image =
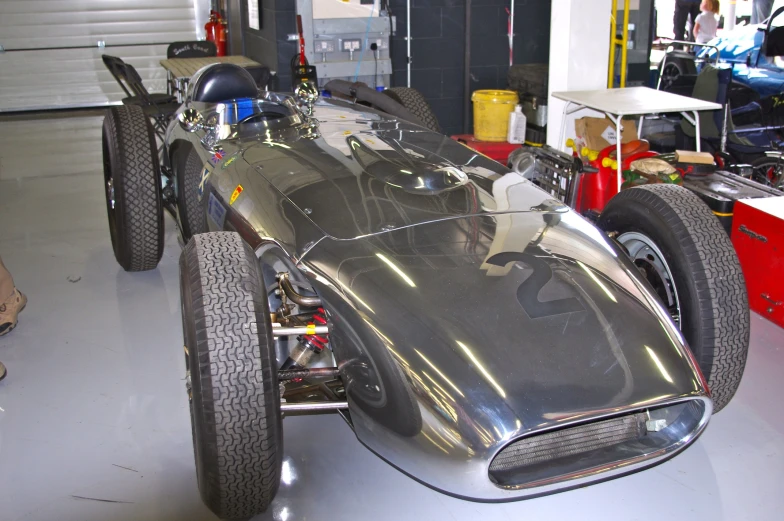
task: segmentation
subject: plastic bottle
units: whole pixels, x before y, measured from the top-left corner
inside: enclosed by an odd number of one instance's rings
[[[507,139],[508,143],[521,144],[525,142],[526,132],[526,115],[522,112],[522,108],[519,104],[515,106],[515,111],[509,113],[509,121],[508,128]]]

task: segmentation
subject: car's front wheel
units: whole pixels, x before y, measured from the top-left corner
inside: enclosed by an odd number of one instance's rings
[[[186,245],[180,259],[182,315],[186,356],[186,382],[190,404],[198,485],[203,501],[221,519],[247,519],[266,510],[278,490],[282,463],[282,429],[274,343],[266,292],[262,286],[256,255],[234,232],[217,232],[195,235]]]
[[[111,239],[116,260],[127,271],[142,271],[154,269],[160,260],[163,252],[163,206],[161,190],[161,179],[154,134],[151,124],[139,106],[123,105],[110,108],[104,120],[102,134],[104,173],[104,188]]]
[[[194,235],[208,231],[206,216],[206,206],[204,201],[200,199],[202,190],[200,186],[203,171],[206,167],[191,143],[184,143],[175,150],[172,159],[172,163],[177,184],[177,206],[183,237],[186,243]]]
[[[750,316],[744,278],[736,254],[727,234],[719,221],[696,195],[680,186],[657,184],[624,190],[610,200],[597,223],[603,230],[617,234],[615,238],[627,251],[632,261],[650,284],[682,332],[708,383],[714,403],[714,412],[723,409],[734,395],[741,380],[747,357],[750,327]]]

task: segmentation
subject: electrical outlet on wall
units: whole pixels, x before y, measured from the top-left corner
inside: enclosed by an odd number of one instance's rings
[[[330,53],[335,51],[335,42],[331,40],[316,40],[314,43],[314,51],[318,53]]]
[[[361,39],[342,39],[341,42],[341,51],[348,52],[352,53],[361,49]]]

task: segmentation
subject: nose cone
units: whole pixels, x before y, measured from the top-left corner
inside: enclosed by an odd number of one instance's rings
[[[633,267],[602,233],[573,212],[530,212],[437,221],[353,241],[323,240],[309,255],[309,263],[331,278],[360,318],[354,327],[369,332],[357,352],[364,351],[370,360],[390,356],[401,369],[421,416],[420,434],[404,443],[391,433],[383,434],[370,424],[385,416],[365,407],[353,417],[359,438],[381,452],[402,443],[427,447],[437,432],[450,438],[451,448],[440,442],[452,459],[477,462],[486,480],[486,463],[509,441],[525,434],[577,421],[645,407],[684,397],[705,395],[704,383],[679,332]],[[392,387],[381,381],[380,388]]]
[[[563,213],[530,212],[440,221],[354,241],[322,241],[311,258],[340,258],[343,262],[330,268],[364,315],[364,323],[383,336],[390,349],[424,380],[433,379],[451,395],[461,397],[461,406],[515,418],[526,429],[586,413],[611,410],[661,397],[701,391],[702,383],[681,336],[632,266],[602,233],[571,211]]]

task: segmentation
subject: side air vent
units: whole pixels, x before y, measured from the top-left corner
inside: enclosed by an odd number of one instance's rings
[[[565,427],[560,429],[530,434],[512,442],[503,448],[492,461],[489,468],[489,477],[496,485],[506,488],[522,488],[537,487],[597,474],[610,470],[616,471],[626,465],[639,464],[645,461],[682,448],[692,441],[704,426],[706,419],[706,404],[701,400],[691,400],[662,407]]]

